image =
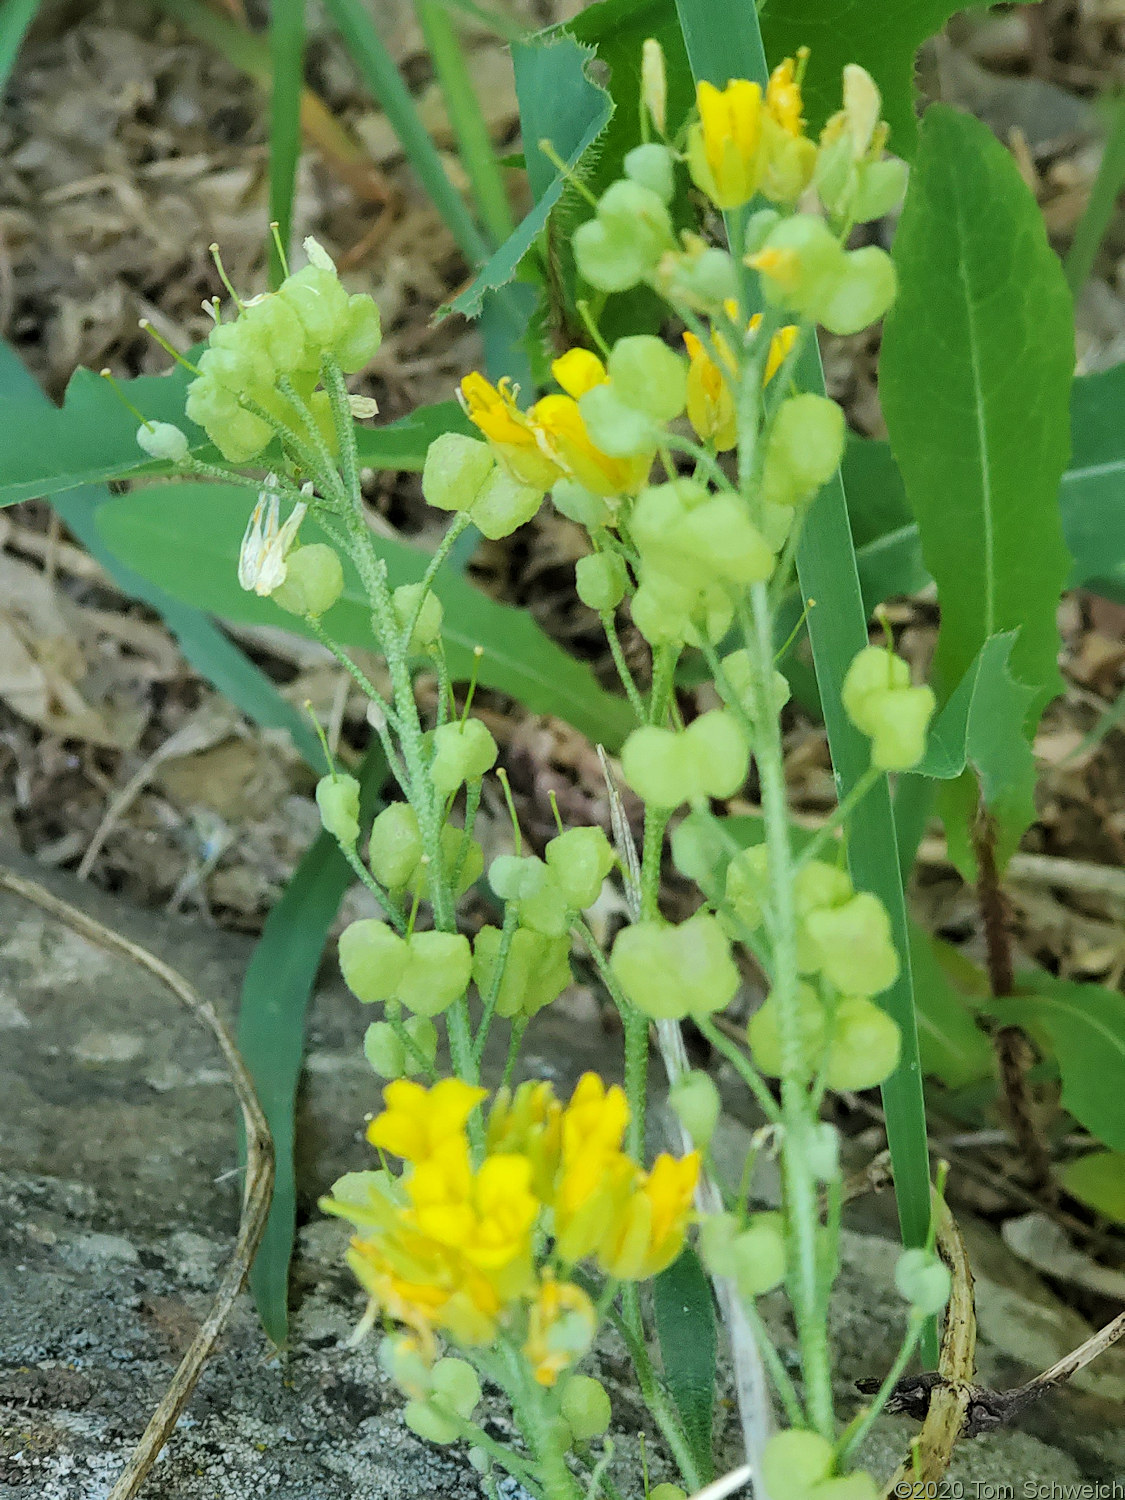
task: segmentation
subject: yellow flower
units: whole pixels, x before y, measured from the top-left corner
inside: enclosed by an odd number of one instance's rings
[[[528,1333],[523,1352],[531,1364],[537,1383],[549,1387],[555,1384],[559,1375],[572,1366],[590,1349],[597,1331],[596,1310],[586,1293],[573,1283],[557,1281],[547,1272],[529,1314]]]
[[[738,371],[735,358],[721,333],[712,328],[712,341],[722,363],[722,370],[695,334],[686,330],[683,336],[689,355],[687,410],[689,419],[699,438],[721,452],[733,448],[738,438],[734,397],[728,379]],[[793,324],[778,331],[772,339],[764,373],[764,383],[768,383],[783,363],[799,331]],[[748,326],[748,331],[754,331],[761,323],[761,314],[755,314]],[[737,309],[732,301],[724,305],[729,316],[735,316]]]
[[[607,382],[609,377],[601,360],[593,352],[577,346],[551,363],[552,373],[558,383],[567,394],[576,400],[596,386]]]
[[[569,395],[552,394],[540,399],[530,411],[528,417],[546,450],[558,464],[561,471],[574,479],[592,493],[606,497],[634,494],[642,488],[651,469],[653,453],[625,458],[611,458],[593,444],[576,400]]]
[[[561,1260],[571,1264],[595,1252],[631,1193],[641,1169],[619,1149],[630,1114],[624,1093],[617,1085],[606,1090],[600,1078],[593,1073],[583,1075],[562,1118],[562,1158],[553,1201],[556,1248]]]
[[[749,201],[757,191],[763,167],[762,92],[758,83],[736,78],[721,91],[704,80],[697,88],[697,106],[700,118],[689,132],[687,151],[689,169],[696,185],[721,210],[733,209]]]
[[[681,1158],[661,1154],[620,1215],[598,1253],[598,1261],[607,1274],[615,1279],[642,1280],[657,1274],[677,1259],[683,1248],[699,1172],[699,1152],[693,1152]]]
[[[498,1272],[530,1254],[531,1232],[542,1206],[530,1189],[531,1163],[524,1157],[512,1154],[488,1156],[477,1173],[472,1173],[467,1144],[463,1139],[453,1139],[443,1144],[430,1158],[416,1167],[406,1186],[419,1231],[458,1252],[484,1273]]]
[[[443,1080],[430,1089],[410,1080],[402,1079],[389,1083],[383,1091],[385,1108],[369,1125],[366,1136],[372,1144],[416,1164],[429,1158],[441,1144],[460,1135],[473,1108],[485,1097],[487,1091],[452,1078]]]
[[[479,372],[471,372],[462,379],[460,389],[461,401],[467,415],[488,440],[507,469],[519,483],[544,491],[563,475],[563,470],[542,448],[538,434],[516,404],[516,391],[509,380],[503,378],[495,388]]]
[[[760,188],[764,195],[776,202],[794,204],[812,179],[817,157],[816,145],[806,135],[800,81],[809,49],[801,49],[796,64],[793,58],[786,59],[772,72],[766,92],[764,117],[765,161]]]
[[[793,58],[787,58],[772,71],[768,84],[765,97],[765,106],[771,117],[782,129],[792,136],[799,136],[804,133],[805,122],[802,116],[803,105],[800,84],[797,77],[798,68]],[[801,49],[805,56],[801,58],[802,65],[808,54],[808,49]]]
[[[506,1088],[498,1091],[488,1119],[486,1144],[489,1154],[517,1153],[527,1157],[532,1167],[532,1189],[543,1202],[550,1202],[560,1157],[562,1108],[550,1084],[544,1081],[527,1081],[513,1092]]]

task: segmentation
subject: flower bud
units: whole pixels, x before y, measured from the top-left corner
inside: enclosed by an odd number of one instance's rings
[[[682,1019],[693,1013],[710,1013],[726,1007],[739,985],[739,973],[731,957],[729,945],[716,918],[702,911],[676,927],[653,921],[640,922],[624,929],[617,937],[610,964],[629,1001],[653,1019]]]
[[[189,444],[186,434],[175,425],[164,422],[144,423],[137,431],[137,442],[143,451],[156,459],[178,463],[188,456]]]
[[[628,582],[628,576],[625,563],[621,556],[614,552],[600,552],[579,559],[575,565],[577,595],[583,603],[599,613],[611,612],[617,608],[624,596]]]
[[[811,987],[799,982],[791,1001],[795,1013],[798,1038],[798,1077],[803,1081],[812,1077],[820,1061],[828,1028],[828,1019],[823,1006]],[[781,1077],[785,1070],[778,1002],[775,994],[771,993],[751,1018],[748,1027],[748,1038],[756,1067],[768,1076]]]
[[[614,850],[600,827],[586,827],[568,830],[548,842],[545,851],[546,864],[555,876],[572,909],[581,910],[593,905],[600,895],[603,883],[616,860]]]
[[[864,997],[846,995],[837,1002],[826,1070],[826,1079],[830,1088],[858,1091],[881,1084],[894,1071],[899,1059],[901,1037],[898,1025],[881,1007]]]
[[[684,361],[659,338],[649,335],[633,335],[620,338],[609,352],[607,371],[613,387],[623,402],[660,423],[672,421],[683,412],[686,400],[686,367]]]
[[[417,613],[418,617],[407,647],[409,653],[421,653],[437,646],[440,639],[443,621],[443,607],[437,595],[428,589],[423,597],[423,585],[419,583],[401,585],[395,589],[392,598],[394,609],[400,628],[406,629]]]
[[[770,426],[763,469],[761,495],[766,504],[795,507],[811,497],[835,474],[843,455],[845,436],[845,420],[841,407],[829,398],[810,393],[803,393],[784,399]]]
[[[675,189],[673,155],[666,146],[656,143],[645,143],[634,148],[626,154],[623,165],[626,178],[652,191],[667,205],[671,202]]]
[[[338,555],[328,544],[313,543],[293,549],[286,558],[284,580],[271,592],[273,600],[287,612],[317,619],[335,604],[343,593],[344,581],[342,568]]]
[[[407,950],[407,962],[395,988],[394,998],[416,1015],[431,1017],[441,1013],[464,994],[471,976],[472,955],[468,940],[463,935],[432,931],[414,933],[403,943]]]
[[[480,490],[495,467],[495,458],[488,444],[460,433],[445,432],[430,444],[423,467],[422,488],[427,503],[435,508],[453,511],[471,511]]]
[[[430,773],[434,787],[443,796],[450,796],[466,781],[479,780],[497,762],[498,748],[492,734],[480,719],[470,718],[462,722],[452,722],[438,727],[433,734],[434,753]]]
[[[359,814],[360,786],[358,781],[349,775],[331,774],[318,781],[315,794],[323,827],[347,848],[354,847],[359,835]]]
[[[699,1070],[693,1070],[685,1074],[674,1083],[669,1094],[669,1102],[678,1119],[698,1150],[707,1150],[719,1118],[721,1103],[716,1085],[709,1075]]]
[[[481,1385],[475,1369],[466,1361],[453,1357],[444,1357],[437,1361],[430,1372],[433,1396],[444,1403],[462,1418],[469,1419],[481,1399]]]
[[[641,78],[641,96],[657,132],[662,135],[666,132],[667,87],[664,54],[660,42],[650,36],[642,43]]]
[[[811,911],[804,919],[805,934],[819,956],[819,967],[825,978],[844,994],[871,996],[889,987],[898,977],[900,962],[893,940],[889,916],[881,901],[872,892],[860,892],[842,905]]]
[[[376,879],[389,890],[396,891],[406,887],[424,851],[416,815],[408,803],[398,802],[388,806],[373,821],[370,837],[368,857],[371,870]]]
[[[602,1435],[609,1427],[612,1413],[609,1397],[601,1382],[590,1376],[572,1374],[563,1388],[560,1400],[561,1410],[575,1441],[587,1442]]]
[[[919,1247],[905,1250],[899,1257],[895,1271],[895,1285],[902,1296],[920,1315],[931,1316],[941,1311],[949,1300],[951,1280],[948,1270],[936,1254]]]
[[[345,982],[357,999],[364,1003],[384,1002],[395,997],[398,986],[406,971],[409,955],[407,943],[385,923],[377,919],[361,919],[350,924],[341,935],[339,941],[339,963]]]

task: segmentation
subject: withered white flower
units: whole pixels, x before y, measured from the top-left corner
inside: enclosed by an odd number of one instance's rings
[[[278,478],[271,472],[266,477],[264,488],[260,492],[241,544],[238,569],[240,587],[264,597],[270,595],[284,580],[286,573],[286,558],[296,539],[297,533],[308,507],[304,501],[299,501],[283,524],[280,520],[280,496],[277,490]],[[301,493],[311,495],[313,486],[306,484]]]

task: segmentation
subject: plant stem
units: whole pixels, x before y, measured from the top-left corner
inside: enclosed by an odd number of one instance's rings
[[[885,1405],[894,1387],[910,1359],[921,1338],[925,1324],[925,1318],[912,1314],[901,1346],[894,1362],[869,1405],[860,1412],[841,1436],[838,1449],[838,1462],[844,1466],[860,1445]]]
[[[618,634],[614,614],[610,611],[603,611],[600,617],[614,662],[621,682],[630,703],[640,722],[645,722],[648,714],[632,673],[625,658]]]

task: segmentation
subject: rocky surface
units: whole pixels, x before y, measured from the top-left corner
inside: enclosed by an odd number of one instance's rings
[[[0,1308],[0,1497],[95,1500],[107,1494],[207,1305],[237,1223],[238,1190],[234,1101],[209,1036],[142,972],[78,939],[36,909],[0,893]],[[456,1450],[438,1450],[412,1437],[377,1366],[373,1346],[345,1347],[361,1303],[340,1258],[343,1229],[317,1216],[314,1199],[339,1172],[363,1164],[362,1119],[377,1104],[377,1087],[358,1050],[366,1018],[329,976],[316,1000],[300,1111],[300,1245],[294,1273],[292,1342],[283,1356],[271,1350],[243,1297],[145,1494],[175,1500],[345,1500],[399,1500],[478,1495],[480,1481]],[[1077,1390],[1053,1394],[1012,1430],[961,1445],[953,1471],[971,1495],[1125,1477],[1125,1437],[1119,1429],[1125,1386],[1125,1357],[1112,1354],[1086,1372]],[[981,1323],[980,1376],[996,1386],[1015,1384],[1082,1340],[1086,1326],[984,1226],[969,1225]],[[847,1410],[856,1376],[882,1372],[892,1359],[903,1312],[891,1282],[895,1253],[884,1208],[869,1211],[843,1239],[844,1267],[834,1321],[842,1409]],[[182,970],[229,1015],[250,949],[241,938],[125,908],[63,876],[54,887]],[[618,1044],[597,1027],[547,1018],[529,1037],[528,1066],[558,1076],[563,1087],[586,1066],[609,1066]],[[599,1356],[622,1431],[616,1475],[629,1500],[640,1495],[637,1433],[644,1419],[618,1350],[608,1343]],[[889,1472],[914,1428],[903,1419],[886,1419],[873,1434],[868,1461]],[[767,1311],[782,1341],[789,1337],[781,1303]],[[733,1412],[724,1397],[719,1419],[733,1440]],[[650,1432],[650,1473],[666,1478]]]

